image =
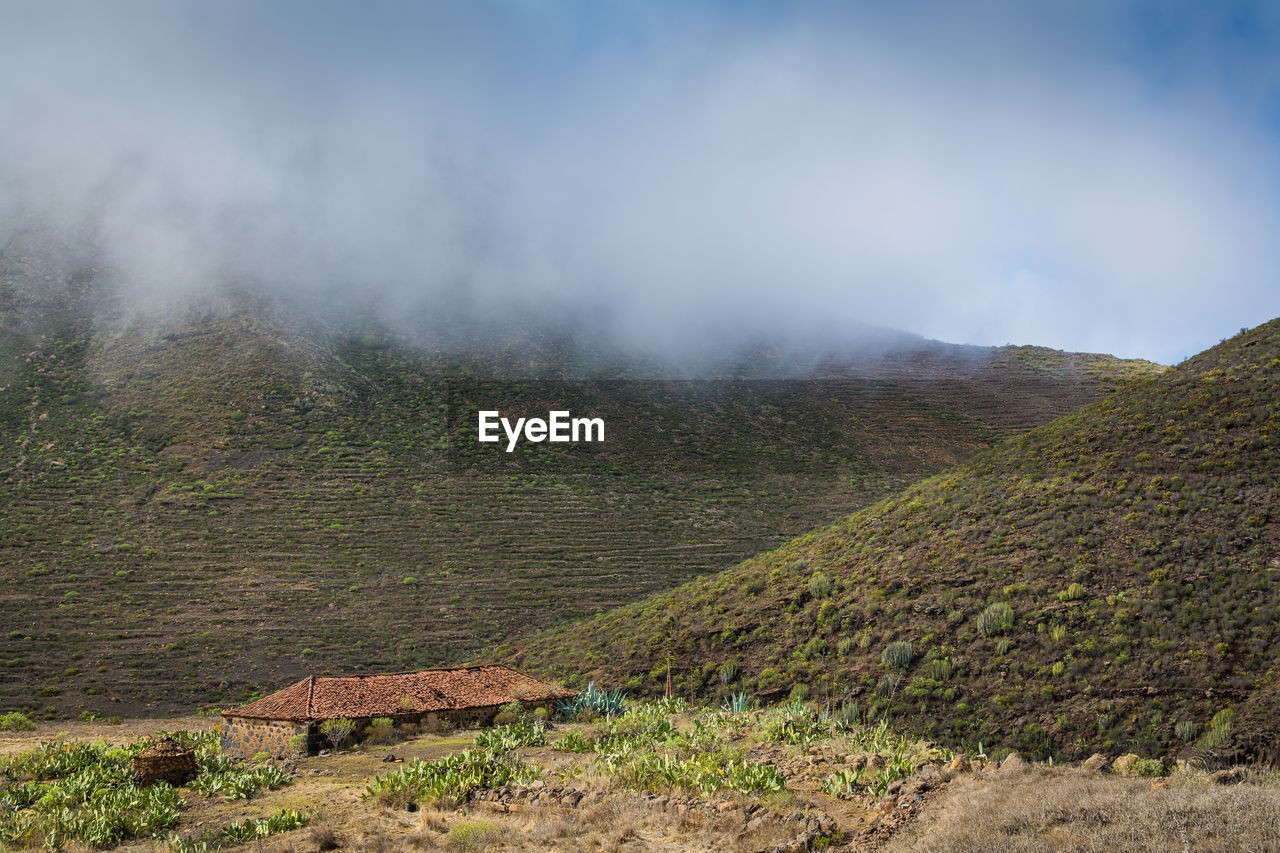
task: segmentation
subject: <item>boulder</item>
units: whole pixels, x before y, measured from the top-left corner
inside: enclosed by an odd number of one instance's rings
[[[1112,768],[1117,774],[1125,775],[1129,773],[1136,762],[1140,760],[1139,756],[1129,753],[1118,757],[1112,764]]]
[[[1243,782],[1245,778],[1245,770],[1239,766],[1210,773],[1207,779],[1207,783],[1215,785],[1230,785],[1239,784]]]

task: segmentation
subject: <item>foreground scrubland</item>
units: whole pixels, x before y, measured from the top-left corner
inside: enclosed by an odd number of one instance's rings
[[[220,755],[212,723],[171,735],[195,747],[202,774],[183,787],[137,787],[130,781],[129,758],[165,730],[165,721],[107,725],[72,738],[41,730],[0,734],[0,845],[5,849],[114,849],[181,853],[241,849],[275,851],[534,850],[773,851],[817,849],[872,850],[1280,850],[1280,786],[1273,775],[1253,768],[1214,772],[1191,765],[1095,756],[1085,766],[1054,766],[954,750],[898,731],[882,720],[863,720],[855,707],[819,708],[799,702],[754,710],[740,696],[718,708],[691,709],[681,700],[626,704],[614,693],[613,714],[580,709],[570,720],[550,722],[510,710],[501,725],[481,731],[426,735],[377,723],[358,733],[356,745],[312,758],[258,757],[242,763]]]

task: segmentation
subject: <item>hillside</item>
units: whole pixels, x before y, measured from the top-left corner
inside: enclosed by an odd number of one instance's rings
[[[1274,509],[1280,466],[1280,324],[1279,319],[1235,337],[1169,371],[981,453],[965,464],[724,572],[504,650],[511,660],[543,675],[587,678],[641,692],[661,690],[669,659],[677,691],[686,695],[749,691],[854,700],[872,714],[887,710],[915,729],[948,743],[1001,744],[1034,754],[1079,757],[1095,749],[1161,754],[1202,750],[1275,760],[1280,724],[1280,523]]]
[[[332,319],[252,292],[228,290],[150,319],[128,311],[104,273],[56,248],[22,243],[0,260],[0,537],[0,608],[6,640],[0,666],[0,706],[55,713],[129,714],[236,700],[314,672],[407,669],[462,661],[494,643],[618,605],[728,566],[956,463],[1003,437],[1078,407],[1157,365],[1024,347],[987,350],[921,341],[850,361],[812,361],[801,375],[763,349],[701,381],[653,379],[654,370],[557,334],[530,331],[465,351],[404,338],[367,318]],[[487,406],[524,414],[560,407],[605,417],[610,431],[603,445],[525,445],[512,455],[474,442],[474,411]]]

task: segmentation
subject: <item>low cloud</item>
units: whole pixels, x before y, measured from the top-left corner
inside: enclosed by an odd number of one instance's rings
[[[1176,361],[1237,330],[1280,314],[1276,287],[1277,145],[1265,108],[1276,77],[1268,56],[1274,28],[1259,12],[1242,37],[1215,19],[1141,18],[1142,7],[1082,6],[1068,16],[982,3],[964,17],[932,4],[877,17],[800,4],[784,14],[757,7],[511,3],[418,8],[410,4],[9,4],[0,14],[0,231],[47,222],[91,238],[142,305],[177,300],[222,281],[250,281],[309,297],[354,294],[395,318],[426,310],[477,317],[581,321],[627,345],[666,351],[728,347],[761,335],[839,338],[862,324],[882,324],[961,343],[1035,343]]]

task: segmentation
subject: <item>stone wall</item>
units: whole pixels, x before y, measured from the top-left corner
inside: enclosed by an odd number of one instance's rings
[[[315,736],[311,726],[301,723],[233,717],[225,717],[220,729],[222,750],[227,755],[247,759],[262,751],[274,756],[283,757],[308,753]],[[291,739],[301,734],[308,740],[301,746]]]
[[[454,710],[431,712],[418,718],[408,718],[404,721],[417,722],[424,731],[433,732],[439,730],[442,722],[446,721],[454,729],[478,728],[493,724],[495,718],[501,710],[502,705],[493,705]],[[551,700],[533,700],[520,702],[528,711],[533,711],[540,707],[544,708],[549,712],[554,712],[556,703]]]
[[[226,754],[247,759],[260,752],[266,752],[274,756],[313,755],[322,747],[329,747],[328,741],[319,732],[319,725],[228,716],[221,726],[222,749]],[[480,728],[491,724],[503,706],[495,705],[427,713],[423,715],[392,715],[393,722],[397,724],[408,722],[418,724],[424,732],[438,732],[444,722],[452,729]],[[531,711],[539,707],[554,711],[555,701],[525,701],[521,703]],[[355,718],[356,732],[369,724],[371,718]],[[308,737],[302,748],[290,740],[298,734]]]

